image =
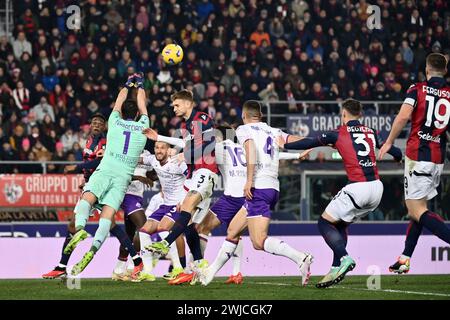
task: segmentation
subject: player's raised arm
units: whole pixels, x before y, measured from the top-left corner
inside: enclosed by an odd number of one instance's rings
[[[120,113],[122,113],[122,106],[126,99],[128,94],[128,89],[129,88],[125,87],[121,89],[116,99],[114,106],[113,111],[117,111]]]
[[[285,149],[298,150],[305,150],[317,147],[332,146],[336,143],[338,135],[337,131],[330,131],[315,137],[305,137],[300,140],[288,143],[283,144],[283,139],[278,139],[278,143],[280,147],[284,147]]]
[[[404,101],[400,110],[393,123],[391,131],[386,141],[382,146],[380,150],[378,157],[380,161],[384,156],[384,155],[390,151],[396,139],[400,134],[410,119],[413,111],[415,107],[406,100]]]
[[[146,94],[143,85],[143,78],[141,74],[135,74],[135,85],[138,89],[137,96],[137,104],[139,112],[142,115],[148,115],[146,104],[147,100],[146,99]]]
[[[134,84],[135,78],[135,74],[134,74],[130,76],[129,76],[125,85],[120,91],[116,99],[113,111],[117,111],[122,114],[122,106],[123,104],[126,100],[130,89],[136,85]]]

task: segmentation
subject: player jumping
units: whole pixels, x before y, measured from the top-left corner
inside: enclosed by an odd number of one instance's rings
[[[142,162],[147,165],[152,166],[156,172],[160,182],[161,188],[163,191],[163,203],[150,215],[148,220],[140,230],[139,235],[141,242],[141,247],[142,257],[144,264],[144,269],[133,281],[151,281],[155,279],[152,273],[153,258],[151,253],[145,248],[152,244],[151,235],[157,232],[161,233],[171,229],[174,223],[178,218],[177,206],[181,203],[186,194],[183,186],[185,181],[185,175],[187,171],[187,165],[184,163],[179,164],[173,161],[169,161],[169,145],[164,142],[155,142],[154,155],[148,154],[142,158]],[[170,275],[165,277],[171,280],[183,272],[183,268],[180,262],[177,251],[176,242],[170,245],[169,253],[173,265],[173,269]]]
[[[91,208],[97,201],[103,206],[97,230],[95,234],[93,243],[90,249],[72,269],[72,275],[77,275],[83,271],[93,258],[107,237],[115,214],[119,209],[131,180],[134,171],[147,140],[142,131],[149,127],[149,119],[147,115],[146,100],[142,76],[134,74],[130,76],[124,88],[120,91],[108,121],[108,131],[107,138],[108,142],[104,156],[100,164],[84,188],[82,197],[75,207],[75,223],[77,232],[64,250],[65,253],[71,253],[79,243],[87,237],[87,233],[84,229],[88,219]],[[137,87],[137,99],[128,99],[129,88]],[[141,119],[136,121],[139,114]],[[138,265],[135,269],[139,269]]]
[[[246,182],[246,162],[244,149],[237,142],[235,130],[230,126],[223,125],[216,128],[216,145],[215,149],[216,155],[216,161],[223,180],[224,189],[224,193],[210,209],[208,214],[198,228],[199,233],[203,244],[202,249],[206,248],[207,240],[207,236],[216,228],[224,223],[228,227],[233,219],[245,203],[245,199],[242,187]],[[243,277],[240,271],[241,260],[243,252],[243,248],[242,241],[239,241],[231,259],[233,264],[233,272],[225,282],[227,284],[241,284],[243,281]],[[288,153],[284,152],[279,154],[280,160],[299,159],[302,155],[298,153]]]
[[[444,241],[450,244],[450,229],[446,226],[442,217],[428,209],[427,202],[436,196],[444,165],[446,145],[446,132],[449,128],[450,110],[450,87],[446,85],[447,61],[444,55],[437,53],[431,53],[426,60],[426,81],[414,84],[408,89],[406,97],[397,116],[394,121],[391,132],[379,154],[379,159],[382,159],[386,152],[395,141],[410,119],[411,121],[411,130],[407,141],[405,163],[404,179],[405,201],[410,219],[403,253],[399,256],[398,261],[389,267],[390,271],[396,273],[407,273],[410,268],[410,260],[422,231],[423,226]]]
[[[144,185],[153,186],[153,180],[148,177],[147,173],[153,169],[149,166],[138,164],[133,174],[131,183],[129,185],[122,203],[121,208],[124,214],[124,218],[125,228],[128,238],[133,241],[134,247],[136,251],[140,251],[139,230],[145,224],[146,220],[145,210],[143,206],[143,201]],[[130,280],[126,271],[128,251],[122,244],[120,247],[118,260],[112,274],[112,280],[121,280],[125,281]],[[141,156],[149,155],[150,153],[145,149]]]
[[[334,197],[320,217],[318,223],[319,231],[334,254],[331,270],[315,287],[321,288],[328,287],[343,280],[347,272],[353,270],[356,265],[354,260],[349,256],[346,250],[347,242],[347,231],[348,225],[377,208],[383,195],[383,185],[379,178],[375,152],[375,147],[380,148],[382,142],[374,130],[361,124],[359,120],[362,115],[362,104],[354,99],[348,99],[342,103],[341,119],[342,125],[335,131],[327,132],[317,137],[308,137],[296,142],[284,144],[282,140],[278,143],[286,149],[303,150],[316,147],[331,146],[337,149],[343,160],[349,183]],[[402,155],[400,149],[391,145],[387,150],[397,161],[401,161]]]
[[[83,151],[83,163],[76,165],[69,165],[65,166],[64,171],[66,173],[70,172],[83,173],[84,177],[84,184],[80,186],[81,190],[86,182],[88,182],[90,177],[100,163],[106,146],[105,126],[106,118],[100,113],[96,113],[91,117],[90,130],[90,134],[86,142],[86,145]],[[75,225],[75,214],[74,212],[70,218],[68,228],[68,232],[64,242],[59,264],[51,271],[41,276],[46,279],[53,279],[67,276],[66,270],[71,254],[72,253],[64,253],[64,249],[76,232]],[[126,259],[129,253],[132,257],[137,255],[132,243],[127,237],[123,229],[118,225],[114,224],[111,228],[110,232],[121,242],[121,246],[127,249],[122,251],[119,258]],[[139,259],[135,263],[140,264]]]
[[[176,116],[182,117],[184,120],[182,127],[184,135],[185,145],[183,154],[188,167],[187,179],[185,183],[185,188],[189,190],[181,205],[181,211],[179,217],[175,222],[169,234],[166,238],[159,242],[152,243],[148,248],[152,252],[165,255],[169,252],[170,245],[184,232],[194,260],[194,269],[204,269],[207,265],[207,261],[203,257],[200,246],[200,240],[195,226],[202,221],[207,212],[211,199],[214,187],[217,181],[218,168],[215,162],[215,155],[214,150],[215,146],[213,121],[207,114],[194,109],[194,104],[193,93],[188,90],[182,90],[170,96]],[[185,274],[183,273],[178,276],[180,282],[184,282],[191,281],[193,274]],[[143,132],[151,139],[150,129]],[[164,142],[172,143],[169,140]],[[188,223],[192,220],[191,224]]]
[[[310,275],[310,268],[313,258],[310,254],[297,251],[286,243],[273,237],[268,237],[268,228],[270,223],[271,211],[278,201],[279,187],[278,173],[279,159],[279,150],[275,140],[281,135],[286,142],[292,142],[298,139],[268,125],[262,121],[261,106],[258,101],[251,100],[244,102],[242,116],[244,124],[235,131],[240,143],[244,147],[246,168],[246,178],[242,194],[245,196],[244,209],[240,210],[230,224],[228,235],[222,246],[216,259],[211,266],[198,272],[197,276],[203,285],[208,285],[220,269],[233,255],[237,247],[240,235],[247,225],[252,244],[256,250],[263,250],[269,253],[286,257],[296,263],[299,267],[303,286],[308,283]]]

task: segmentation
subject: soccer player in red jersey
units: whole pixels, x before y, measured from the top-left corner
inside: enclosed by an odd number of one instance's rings
[[[331,270],[315,287],[321,288],[328,287],[343,280],[347,272],[353,270],[356,265],[355,261],[349,256],[346,250],[347,242],[347,226],[377,208],[383,195],[383,185],[379,178],[376,160],[375,148],[380,148],[383,144],[376,131],[361,124],[358,119],[362,116],[362,104],[354,99],[349,99],[343,102],[341,117],[342,126],[335,131],[327,132],[317,137],[307,137],[299,141],[284,144],[283,140],[279,140],[278,144],[288,149],[304,150],[322,146],[331,146],[337,149],[343,160],[349,182],[331,201],[319,219],[318,224],[319,231],[334,254]],[[387,150],[397,161],[401,161],[402,153],[400,149],[392,145]]]
[[[394,142],[407,123],[411,119],[411,131],[407,140],[404,179],[405,200],[410,222],[408,227],[404,250],[397,262],[390,266],[389,271],[397,273],[407,273],[410,268],[410,260],[423,227],[427,229],[444,241],[450,244],[450,229],[446,226],[442,217],[428,209],[427,202],[436,196],[444,164],[446,143],[446,132],[449,128],[450,110],[450,89],[444,77],[447,71],[447,61],[444,55],[437,53],[433,53],[427,56],[426,65],[426,81],[414,84],[408,89],[406,97],[394,122],[389,136],[379,155],[380,160]]]
[[[208,267],[201,251],[200,239],[195,226],[202,222],[208,211],[214,187],[217,183],[218,177],[218,169],[215,157],[215,148],[214,123],[208,114],[195,110],[194,105],[193,93],[188,90],[182,90],[170,96],[176,116],[182,117],[184,121],[181,128],[183,132],[185,144],[182,155],[188,166],[188,171],[185,184],[185,188],[188,192],[181,205],[181,211],[168,236],[160,242],[153,243],[146,248],[155,253],[164,255],[168,253],[170,245],[184,232],[194,260],[193,269]],[[181,273],[173,284],[187,282],[193,280],[193,274]],[[173,138],[165,137],[158,135],[157,140],[173,144]],[[143,130],[148,138],[152,139],[151,129]]]

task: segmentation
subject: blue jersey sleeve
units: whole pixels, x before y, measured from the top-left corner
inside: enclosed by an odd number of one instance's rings
[[[304,150],[317,147],[326,146],[334,146],[337,141],[338,137],[338,131],[331,131],[324,133],[315,137],[306,137],[303,139],[292,143],[288,143],[284,145],[285,149]]]

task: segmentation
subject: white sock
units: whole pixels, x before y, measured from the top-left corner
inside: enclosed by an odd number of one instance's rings
[[[204,254],[207,246],[208,240],[208,236],[204,234],[199,234],[200,240],[200,246],[202,255],[204,258]]]
[[[294,262],[298,264],[305,256],[305,254],[294,249],[286,243],[278,239],[271,237],[267,237],[264,243],[264,251],[268,252],[269,253],[286,257],[290,259]]]
[[[163,231],[159,232],[159,235],[161,239],[164,239],[168,236],[169,232],[167,231]]]
[[[134,265],[133,260],[131,260],[131,259],[127,261],[127,269],[126,267],[127,273],[131,274],[132,273],[134,269]]]
[[[140,231],[139,232],[140,243],[141,249],[141,256],[144,266],[143,270],[147,273],[151,273],[153,268],[153,256],[151,252],[144,248],[152,243],[151,237],[148,233]]]
[[[233,270],[232,274],[235,275],[236,275],[240,272],[241,262],[243,251],[243,246],[242,239],[240,239],[234,252],[232,259],[233,266]]]
[[[209,268],[210,271],[215,275],[232,256],[236,250],[237,244],[234,243],[227,240],[225,240],[222,245],[216,258]]]
[[[400,257],[400,260],[403,260],[410,259],[410,257],[402,254]]]
[[[119,274],[121,274],[125,272],[126,270],[127,261],[118,260],[114,269],[114,273]]]
[[[172,262],[173,268],[182,268],[179,258],[176,242],[173,242],[170,246],[168,256]]]

